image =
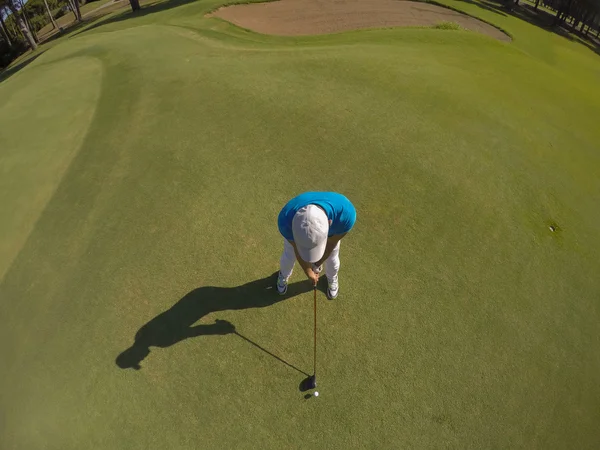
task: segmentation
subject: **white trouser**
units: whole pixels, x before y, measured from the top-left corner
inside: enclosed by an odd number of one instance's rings
[[[288,279],[292,274],[296,258],[295,252],[293,246],[284,238],[284,249],[280,261],[280,272],[285,279]],[[335,246],[330,255],[324,263],[326,276],[330,280],[337,276],[339,270],[340,264],[339,254],[340,244],[339,240],[336,246]]]

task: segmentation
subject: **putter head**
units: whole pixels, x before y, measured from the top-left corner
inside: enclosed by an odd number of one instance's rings
[[[316,388],[316,377],[315,375],[311,375],[303,380],[300,384],[299,389],[302,393],[303,392]]]

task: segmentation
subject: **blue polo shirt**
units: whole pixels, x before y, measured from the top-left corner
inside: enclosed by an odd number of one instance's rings
[[[326,212],[327,216],[332,222],[329,228],[328,236],[336,235],[346,233],[352,229],[356,220],[356,211],[353,205],[344,195],[333,192],[306,192],[290,200],[283,208],[279,214],[278,219],[278,225],[280,233],[288,240],[293,241],[292,222],[294,216],[298,210],[310,204],[316,205],[320,207]]]

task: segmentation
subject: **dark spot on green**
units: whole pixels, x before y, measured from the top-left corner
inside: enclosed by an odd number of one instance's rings
[[[435,415],[431,417],[433,421],[438,424],[443,424],[447,420],[445,416],[443,415]]]
[[[548,220],[546,224],[547,224],[547,227],[550,233],[554,235],[557,235],[563,231],[561,227],[554,221],[550,220]]]

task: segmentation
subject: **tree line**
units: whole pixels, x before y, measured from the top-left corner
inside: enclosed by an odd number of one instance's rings
[[[577,32],[588,37],[590,32],[598,37],[600,26],[600,0],[529,0],[535,2],[534,10],[538,11],[541,6],[552,11],[555,15],[553,19],[544,24],[537,23],[546,27],[556,28],[560,27],[569,28],[571,32]],[[513,7],[520,4],[520,0],[500,0],[509,11],[513,11]]]
[[[73,13],[76,22],[82,22],[81,6],[95,0],[0,0],[0,69],[6,67],[18,56],[28,50],[36,50],[39,43],[38,32],[47,25],[51,24],[54,30],[63,31],[56,20],[68,13]],[[140,9],[139,0],[129,0],[132,10],[136,11]]]
[[[571,29],[576,30],[579,26],[579,32],[586,35],[590,32],[595,31],[596,37],[598,37],[600,18],[600,0],[544,0],[544,5],[556,12],[553,26],[561,26],[570,25]],[[538,2],[541,0],[535,0]]]
[[[79,4],[84,4],[85,0],[30,0],[26,3],[22,0],[0,0],[0,68],[5,66],[17,56],[28,49],[35,50],[40,42],[36,34],[47,24],[51,23],[53,28],[61,30],[55,19],[69,12],[73,12],[76,20],[81,22],[82,18]]]
[[[62,15],[72,12],[76,21],[81,22],[82,18],[80,7],[90,0],[28,0],[25,4],[23,0],[0,0],[0,69],[5,67],[20,54],[29,49],[35,50],[39,42],[37,34],[46,24],[52,24],[52,28],[62,31],[56,21]],[[578,30],[581,34],[586,35],[591,32],[598,36],[600,25],[600,0],[535,0],[535,9],[539,8],[540,4],[556,13],[552,26],[557,27],[570,27],[572,31]],[[131,7],[134,12],[140,9],[139,0],[129,0]],[[505,0],[507,5],[518,4],[519,0]]]

